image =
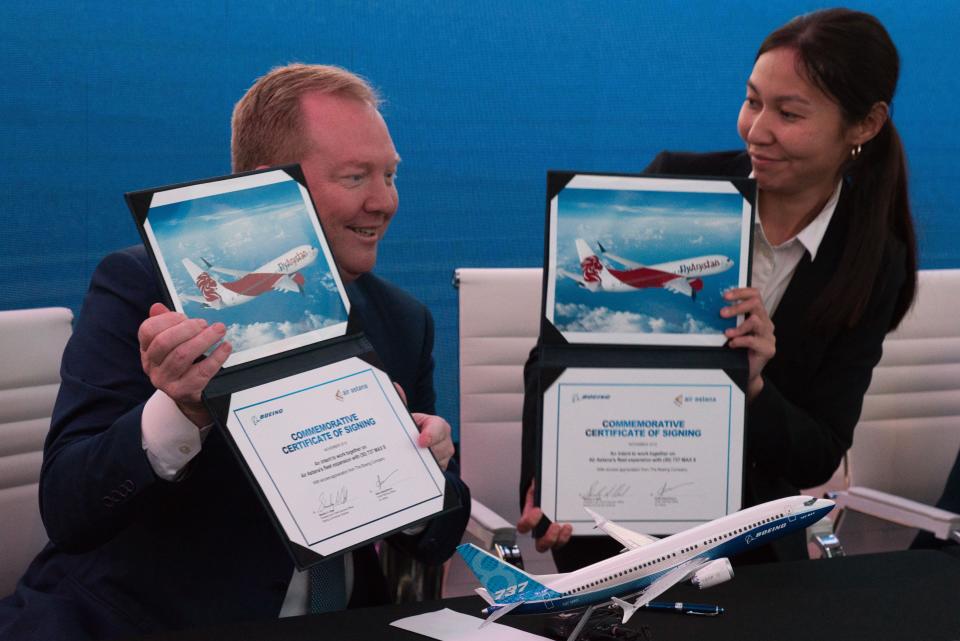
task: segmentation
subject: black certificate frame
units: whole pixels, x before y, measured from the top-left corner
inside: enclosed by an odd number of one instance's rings
[[[304,570],[332,556],[336,556],[415,526],[460,507],[459,498],[444,475],[442,506],[439,510],[398,527],[380,532],[376,536],[339,549],[334,553],[323,555],[290,539],[275,511],[252,471],[227,424],[232,395],[245,390],[356,357],[381,371],[385,370],[370,341],[365,335],[356,311],[350,306],[325,234],[320,225],[305,178],[299,165],[282,166],[128,192],[125,198],[155,271],[165,306],[174,310],[177,291],[171,291],[169,272],[160,251],[155,245],[156,239],[147,224],[151,206],[158,194],[174,190],[195,189],[219,183],[274,173],[280,173],[296,182],[305,195],[304,204],[308,215],[316,219],[315,227],[321,249],[316,258],[324,259],[329,273],[333,275],[343,304],[347,310],[346,319],[334,327],[335,335],[297,345],[222,368],[209,382],[202,395],[204,403],[258,497],[297,568]],[[399,394],[392,386],[385,393],[399,401]],[[428,459],[438,465],[431,451]],[[408,410],[407,417],[413,421]]]
[[[756,183],[752,178],[704,176],[678,176],[662,174],[640,174],[550,170],[547,174],[543,282],[541,300],[540,331],[537,344],[536,391],[536,415],[537,427],[533,446],[536,454],[534,468],[536,505],[542,505],[543,479],[544,394],[568,368],[670,370],[721,370],[744,394],[743,423],[742,427],[744,454],[746,450],[746,388],[749,371],[746,350],[730,350],[726,346],[667,344],[625,344],[605,341],[584,343],[570,341],[551,319],[547,307],[556,303],[551,296],[551,279],[558,279],[556,238],[554,200],[576,177],[587,177],[721,182],[729,184],[749,207],[748,233],[743,234],[741,257],[744,269],[739,286],[749,286],[752,263],[753,226],[756,214]],[[740,502],[732,511],[742,506],[745,500],[746,469],[744,464],[740,471]],[[534,536],[543,536],[551,521],[545,514],[535,529]],[[565,272],[564,277],[574,277]]]

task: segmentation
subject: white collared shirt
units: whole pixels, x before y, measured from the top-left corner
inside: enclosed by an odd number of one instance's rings
[[[754,228],[754,243],[752,269],[752,286],[760,290],[763,302],[770,317],[773,316],[788,286],[797,267],[805,252],[809,253],[812,261],[816,259],[817,252],[837,206],[842,185],[841,180],[819,214],[795,236],[776,246],[771,245],[764,232],[758,210]]]

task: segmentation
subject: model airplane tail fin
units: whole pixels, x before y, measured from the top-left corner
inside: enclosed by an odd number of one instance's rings
[[[518,568],[499,559],[472,544],[461,544],[457,549],[471,571],[482,585],[488,596],[492,599],[494,604],[508,604],[528,600],[536,595],[536,599],[554,598],[560,594],[543,585],[535,575],[528,574]]]
[[[200,290],[204,303],[213,308],[219,307],[222,300],[219,290],[220,283],[206,271],[203,270],[188,258],[184,258],[182,262],[196,286]]]

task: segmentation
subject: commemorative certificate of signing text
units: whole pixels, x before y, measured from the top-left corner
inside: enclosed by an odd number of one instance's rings
[[[233,394],[227,425],[289,539],[324,556],[353,546],[439,512],[443,505],[445,479],[428,450],[417,447],[417,428],[395,393],[388,376],[357,357],[327,366],[318,372],[308,372]]]
[[[544,394],[543,449],[542,478],[546,491],[541,493],[541,507],[554,521],[573,524],[575,534],[594,534],[594,522],[584,508],[589,508],[609,519],[639,531],[662,534],[673,533],[724,515],[739,506],[742,478],[743,392],[720,370],[583,369],[569,368]]]

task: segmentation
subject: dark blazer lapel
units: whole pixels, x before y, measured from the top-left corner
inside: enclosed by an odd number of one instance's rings
[[[804,253],[772,319],[778,341],[778,354],[784,362],[818,362],[816,358],[809,358],[808,350],[820,351],[825,347],[824,341],[809,330],[808,311],[827,283],[835,276],[843,247],[848,225],[847,214],[849,207],[848,190],[843,187],[836,209],[818,250],[816,260],[811,261],[809,253]],[[782,344],[785,351],[780,352]]]

